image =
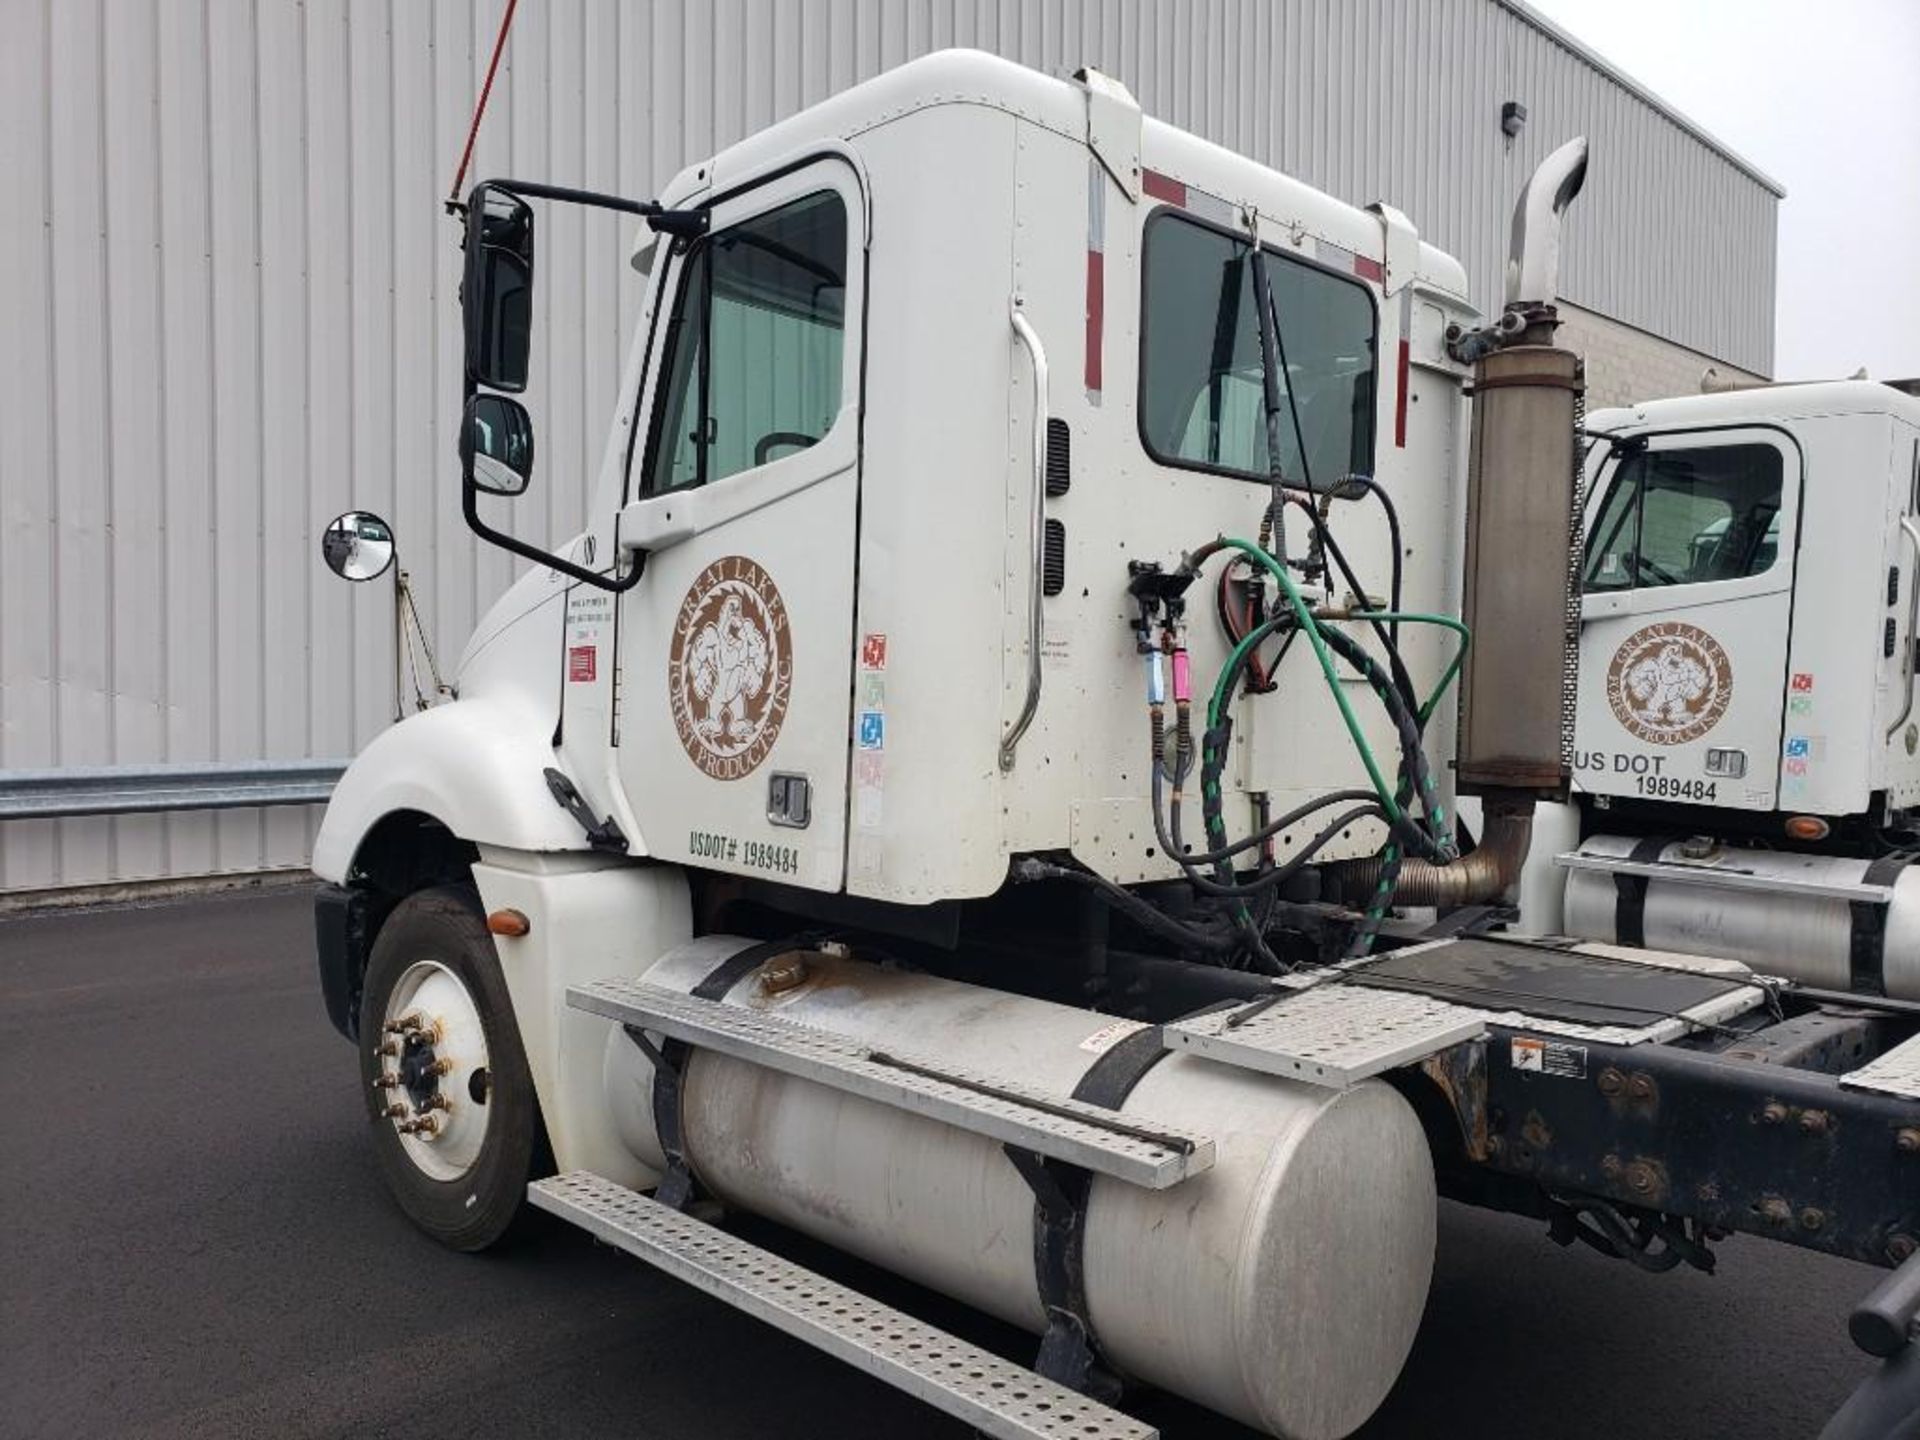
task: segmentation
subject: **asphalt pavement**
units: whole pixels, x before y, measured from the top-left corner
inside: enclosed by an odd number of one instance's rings
[[[295,891],[0,921],[0,1436],[154,1436],[646,1437],[650,1440],[789,1440],[967,1436],[965,1428],[546,1217],[509,1249],[482,1257],[455,1256],[415,1233],[385,1197],[371,1166],[353,1051],[324,1021],[313,970],[308,894]],[[1497,1434],[1559,1440],[1809,1440],[1869,1366],[1844,1338],[1844,1316],[1878,1271],[1742,1238],[1720,1246],[1720,1274],[1650,1274],[1549,1243],[1537,1224],[1446,1206],[1432,1294],[1415,1355],[1365,1440]],[[743,1232],[1011,1356],[1029,1357],[1025,1337],[759,1224]],[[1145,1396],[1132,1406],[1172,1440],[1244,1440],[1250,1433],[1165,1396]]]

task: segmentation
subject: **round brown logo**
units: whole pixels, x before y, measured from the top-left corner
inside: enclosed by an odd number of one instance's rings
[[[1607,673],[1607,694],[1612,710],[1622,726],[1639,739],[1658,745],[1677,745],[1702,737],[1722,718],[1730,702],[1733,685],[1732,667],[1724,650],[1710,634],[1688,623],[1664,622],[1644,627],[1630,635],[1614,654]]]
[[[776,586],[761,567],[745,557],[729,556],[710,563],[694,580],[676,614],[668,658],[668,697],[676,731],[689,758],[704,773],[720,781],[744,778],[764,760],[779,734],[788,703],[793,672],[788,614]]]

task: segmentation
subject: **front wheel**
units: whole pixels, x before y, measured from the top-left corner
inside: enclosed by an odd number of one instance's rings
[[[360,1055],[377,1169],[404,1212],[430,1236],[457,1250],[476,1251],[496,1243],[514,1221],[544,1148],[536,1097],[506,987],[475,891],[466,885],[422,890],[401,902],[382,927],[370,954],[362,1001]]]

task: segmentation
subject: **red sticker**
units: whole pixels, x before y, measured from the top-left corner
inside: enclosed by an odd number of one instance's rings
[[[888,639],[884,633],[871,633],[864,636],[862,642],[860,664],[863,669],[874,670],[884,670],[887,666],[887,655]]]
[[[1795,672],[1791,678],[1791,690],[1795,692],[1806,693],[1813,691],[1814,687],[1814,676],[1808,672]]]
[[[570,682],[593,682],[596,678],[596,647],[592,645],[572,646],[568,653],[568,677]]]

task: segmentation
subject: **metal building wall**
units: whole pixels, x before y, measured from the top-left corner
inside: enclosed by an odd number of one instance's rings
[[[393,718],[391,592],[337,582],[318,561],[316,535],[336,511],[366,506],[393,520],[445,664],[517,566],[466,535],[458,514],[453,452],[458,396],[455,229],[440,209],[503,0],[0,0],[0,275],[0,748],[0,768],[350,755]],[[1468,264],[1483,305],[1493,301],[1516,186],[1546,148],[1579,129],[1594,137],[1594,168],[1567,246],[1566,290],[1581,304],[1753,370],[1770,367],[1775,195],[1501,0],[1060,0],[526,0],[479,147],[475,170],[648,195],[681,164],[919,52],[968,43],[1059,73],[1090,62],[1126,80],[1149,111],[1360,203],[1384,196]],[[543,458],[535,492],[508,512],[519,531],[543,539],[575,530],[639,293],[613,219],[560,211],[543,220],[535,407]],[[304,864],[315,815],[273,811],[0,823],[0,891]],[[1510,150],[1497,132],[1499,105],[1523,101],[1532,119]]]

